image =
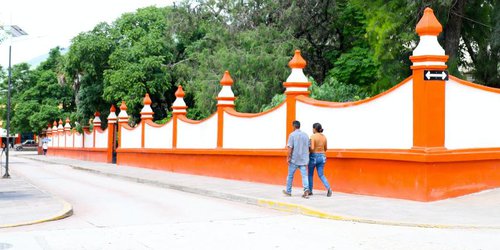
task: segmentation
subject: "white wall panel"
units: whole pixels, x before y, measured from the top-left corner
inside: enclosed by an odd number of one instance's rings
[[[57,133],[54,140],[54,145],[55,147],[59,147],[60,143],[59,145],[60,139],[60,137],[58,133]]]
[[[286,147],[286,105],[283,105],[279,108],[261,116],[251,117],[242,117],[234,116],[225,112],[224,114],[223,148],[249,149],[253,148],[258,149],[281,149]]]
[[[88,134],[85,132],[83,133],[84,139],[84,144],[85,148],[92,148],[93,146],[93,135],[92,133]]]
[[[108,131],[106,130],[102,132],[103,133],[96,131],[95,141],[96,139],[95,146],[97,148],[107,148],[108,138]]]
[[[188,123],[178,119],[177,128],[177,148],[193,148],[197,149],[202,148],[216,148],[217,144],[217,114],[200,123],[194,124]]]
[[[476,88],[459,83],[450,79],[446,84],[445,115],[445,147],[449,149],[470,148],[500,147],[500,115],[495,107],[500,107],[500,94]]]
[[[412,147],[413,143],[413,97],[412,92],[413,82],[410,80],[393,91],[371,101],[364,103],[347,107],[331,108],[333,107],[318,107],[298,101],[296,119],[300,121],[302,126],[301,129],[309,135],[312,135],[312,127],[313,123],[318,122],[322,124],[324,130],[324,134],[328,140],[328,148],[343,148],[347,149],[360,148],[383,148],[408,149]]]
[[[75,132],[74,139],[74,144],[75,148],[82,148],[82,142],[83,138],[82,134],[76,133]]]
[[[131,130],[129,130],[125,128],[121,128],[121,148],[141,148],[142,132],[141,124],[138,125],[138,126]]]
[[[146,123],[145,130],[145,148],[172,148],[172,136],[173,124],[174,123],[170,122],[161,127],[154,127],[147,124]]]
[[[66,134],[65,132],[66,142],[66,147],[70,147],[69,148],[73,147],[73,135],[72,133]]]

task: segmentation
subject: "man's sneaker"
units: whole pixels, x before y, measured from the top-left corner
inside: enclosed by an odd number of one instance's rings
[[[331,197],[332,193],[332,190],[330,189],[328,189],[327,193],[327,197]]]
[[[291,196],[291,193],[289,193],[285,190],[282,190],[283,194],[285,194],[287,196]]]
[[[310,196],[312,196],[313,194],[310,190],[308,194]]]
[[[308,190],[304,191],[304,194],[302,196],[303,198],[308,199],[309,197],[308,196],[310,192]]]

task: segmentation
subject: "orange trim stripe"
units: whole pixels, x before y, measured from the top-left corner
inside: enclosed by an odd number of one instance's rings
[[[500,89],[486,86],[474,83],[464,80],[458,78],[450,75],[449,78],[454,81],[460,84],[478,89],[490,92],[496,93],[500,93]]]
[[[228,108],[224,109],[225,113],[226,113],[229,115],[242,118],[252,118],[256,117],[263,116],[272,112],[280,108],[286,104],[286,101],[284,101],[277,106],[272,108],[272,109],[264,111],[265,112],[255,113],[241,113],[231,108]]]
[[[306,96],[297,96],[297,100],[303,103],[321,107],[342,108],[354,106],[359,105],[370,102],[382,97],[391,93],[405,84],[411,80],[412,80],[412,75],[390,89],[373,97],[368,98],[363,100],[351,102],[332,102],[316,100]]]
[[[192,120],[183,115],[179,115],[178,118],[180,120],[187,123],[194,124],[199,124],[209,120],[210,119],[214,117],[217,113],[216,111],[215,113],[214,113],[208,117],[204,119],[200,120]]]

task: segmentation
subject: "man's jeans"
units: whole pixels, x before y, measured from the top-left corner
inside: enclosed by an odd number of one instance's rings
[[[326,157],[324,153],[311,153],[310,156],[308,168],[308,182],[309,186],[308,187],[311,192],[313,188],[313,178],[315,166],[317,169],[318,175],[320,179],[323,183],[326,189],[329,190],[330,188],[328,181],[324,175],[324,166],[326,162]]]
[[[306,191],[310,189],[308,189],[309,183],[308,185],[307,169],[305,165],[300,166],[292,163],[289,163],[288,170],[287,182],[286,189],[287,192],[290,193],[292,192],[292,185],[295,171],[299,168],[301,173],[303,187],[305,192]]]

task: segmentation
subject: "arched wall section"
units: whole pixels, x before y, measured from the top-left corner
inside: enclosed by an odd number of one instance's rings
[[[75,148],[82,148],[83,146],[83,138],[82,134],[78,133],[75,132],[74,135],[74,144]]]
[[[64,135],[65,133],[66,141],[66,147],[73,147],[73,134],[70,132],[65,132]]]
[[[107,148],[108,138],[108,134],[107,130],[103,131],[100,131],[96,130],[95,133],[95,148]]]
[[[168,122],[168,123],[160,127],[152,126],[147,123],[145,125],[145,148],[172,148],[172,134],[173,126],[172,122]]]
[[[56,134],[55,135],[53,138],[53,146],[55,147],[59,147],[59,136],[60,135]]]
[[[83,132],[84,140],[84,147],[87,148],[92,148],[94,146],[93,141],[94,143],[94,138],[92,133],[88,134],[87,132]]]
[[[201,122],[192,123],[179,119],[177,125],[177,148],[196,149],[202,149],[217,148],[217,124],[218,118],[216,114]]]
[[[223,143],[223,148],[246,149],[281,149],[286,147],[286,105],[282,105],[276,109],[262,115],[248,117],[238,116],[237,112],[232,113],[224,112],[224,120]]]
[[[321,123],[324,129],[324,135],[328,138],[328,148],[347,149],[357,149],[361,148],[380,149],[410,149],[413,144],[413,97],[412,93],[413,83],[411,79],[391,91],[371,100],[357,104],[355,103],[349,106],[329,107],[323,107],[303,102],[298,99],[296,106],[297,113],[295,118],[301,122],[301,130],[308,134],[312,134],[312,127],[313,123],[317,122]]]
[[[120,147],[123,148],[141,148],[142,129],[142,125],[140,123],[137,127],[130,129],[123,127],[121,129],[121,143]]]
[[[500,106],[500,91],[486,88],[452,78],[446,84],[446,94],[445,105],[446,109],[445,118],[445,147],[449,149],[478,148],[485,148],[500,147],[500,116],[496,108]]]

